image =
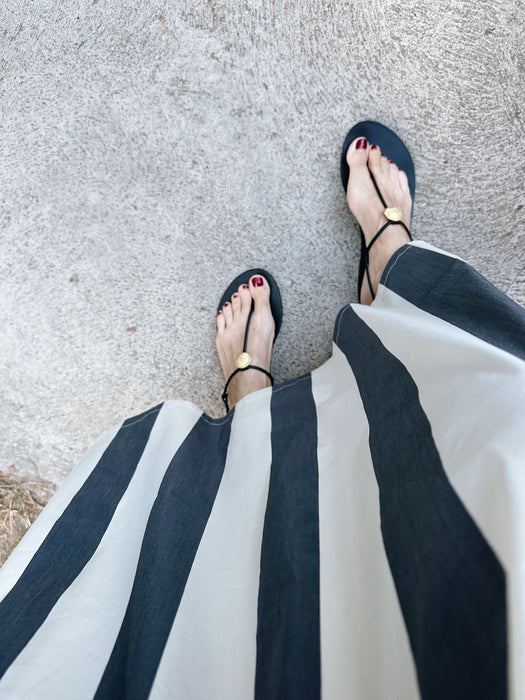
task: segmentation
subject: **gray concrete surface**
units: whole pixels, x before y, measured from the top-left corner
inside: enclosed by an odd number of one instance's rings
[[[362,118],[381,120],[398,132],[412,151],[418,176],[413,234],[465,258],[519,303],[525,303],[524,248],[524,13],[520,0],[357,0],[353,2],[318,0],[180,0],[176,3],[51,0],[8,2],[0,8],[1,170],[0,206],[1,426],[0,469],[23,474],[36,470],[58,484],[101,430],[166,398],[181,397],[193,401],[213,416],[221,415],[222,380],[214,346],[214,313],[221,292],[237,273],[256,264],[267,267],[281,284],[285,308],[284,325],[275,349],[273,370],[279,382],[307,372],[329,358],[333,323],[339,307],[355,298],[359,241],[344,199],[337,168],[341,144],[348,128]]]

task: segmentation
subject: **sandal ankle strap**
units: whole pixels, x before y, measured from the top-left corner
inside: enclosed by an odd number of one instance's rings
[[[400,225],[404,227],[410,238],[412,240],[411,234],[408,228],[403,221],[395,221],[389,220],[383,225],[375,235],[371,241],[366,247],[366,252],[368,254],[372,246],[388,226],[393,225]]]
[[[227,413],[229,412],[228,396],[227,391],[229,385],[233,377],[239,372],[246,371],[250,369],[254,369],[262,372],[268,376],[271,382],[272,387],[274,384],[274,379],[270,372],[260,367],[251,364],[246,367],[238,368],[231,374],[227,381],[223,392],[221,396],[225,405]]]
[[[410,232],[408,228],[403,221],[395,221],[389,220],[382,226],[376,234],[371,241],[366,247],[365,270],[366,275],[368,284],[373,301],[376,296],[373,289],[369,271],[369,251],[373,245],[385,230],[388,226],[395,225],[401,225],[406,231],[411,241],[413,240]]]

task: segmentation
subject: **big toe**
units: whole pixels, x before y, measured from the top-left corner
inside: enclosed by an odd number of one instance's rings
[[[252,323],[256,334],[260,334],[261,339],[267,339],[263,342],[271,342],[275,333],[275,323],[271,309],[270,302],[270,286],[267,280],[261,275],[255,275],[250,280],[250,291],[253,299],[254,311],[253,319]]]
[[[261,275],[255,275],[250,278],[250,290],[254,303],[254,309],[257,310],[269,304],[270,292],[270,287],[268,281]]]
[[[351,172],[353,168],[363,168],[367,167],[369,145],[366,138],[362,137],[357,137],[350,145],[347,151],[346,159]]]

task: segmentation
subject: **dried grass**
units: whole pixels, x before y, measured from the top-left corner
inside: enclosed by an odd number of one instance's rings
[[[0,567],[43,509],[49,499],[53,494],[55,489],[52,483],[38,476],[22,477],[11,474],[0,472]]]

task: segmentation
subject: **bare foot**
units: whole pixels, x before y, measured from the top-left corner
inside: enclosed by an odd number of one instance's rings
[[[347,192],[348,205],[361,227],[368,245],[379,230],[388,221],[384,215],[384,208],[372,182],[369,169],[372,173],[385,201],[389,207],[397,207],[402,213],[402,220],[409,229],[412,203],[406,174],[384,156],[377,145],[369,145],[365,138],[361,137],[354,140],[348,149],[346,157],[350,170]],[[373,245],[369,254],[369,271],[375,295],[385,267],[392,254],[410,240],[406,230],[401,225],[389,225]],[[373,300],[365,273],[361,290],[360,299],[362,304],[370,304]]]
[[[253,301],[254,309],[250,322],[246,351],[251,355],[251,364],[258,366],[270,372],[271,355],[275,330],[275,324],[270,306],[270,288],[266,279],[258,274],[250,278],[249,284],[242,285],[232,297],[230,302],[226,302],[217,315],[217,349],[226,382],[236,369],[235,360],[242,351],[248,317]],[[237,373],[228,386],[228,400],[230,409],[247,394],[272,385],[269,377],[259,370],[249,369]]]

